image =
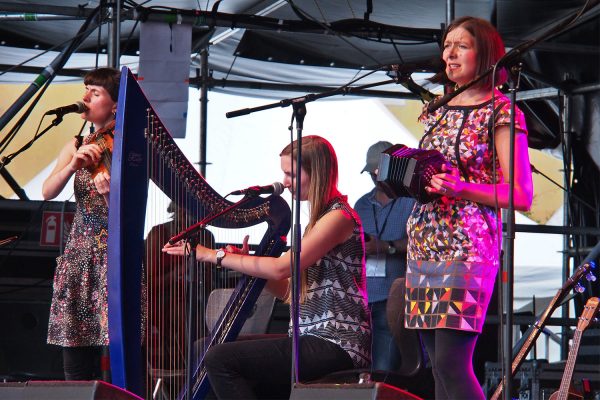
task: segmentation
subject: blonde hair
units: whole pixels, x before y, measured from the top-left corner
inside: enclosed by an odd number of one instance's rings
[[[305,234],[311,230],[326,211],[332,200],[342,196],[337,187],[338,179],[338,164],[336,154],[331,144],[325,139],[319,136],[313,135],[302,138],[302,144],[301,151],[302,155],[301,164],[301,169],[305,171],[310,178],[310,183],[308,190],[307,198],[309,202],[309,221],[305,230]],[[294,166],[297,154],[297,140],[288,145],[281,151],[280,156],[291,156],[292,160]],[[307,270],[302,272],[301,281],[301,286],[300,301],[303,302],[306,296],[307,288]],[[289,302],[291,295],[291,290],[289,290],[284,301]],[[298,170],[295,173],[297,177],[302,176]]]

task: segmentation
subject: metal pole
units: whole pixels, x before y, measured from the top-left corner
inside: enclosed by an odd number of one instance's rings
[[[560,100],[562,104],[561,116],[563,148],[564,172],[564,186],[567,190],[563,194],[564,201],[563,212],[563,226],[571,226],[570,209],[570,202],[569,195],[571,184],[571,116],[572,99],[570,95],[563,93]],[[570,277],[571,262],[572,235],[566,233],[563,237],[563,257],[562,282],[564,282]],[[561,328],[561,334],[560,353],[563,360],[567,359],[569,347],[569,328],[563,325]],[[561,308],[563,318],[569,318],[569,303],[564,303]]]
[[[514,278],[514,252],[515,230],[514,190],[515,148],[515,115],[516,93],[519,87],[519,75],[513,84],[511,81],[510,88],[511,112],[512,117],[510,123],[510,161],[508,178],[509,184],[509,189],[508,208],[506,211],[506,224],[507,228],[504,237],[504,269],[500,268],[500,272],[504,283],[503,298],[504,303],[503,312],[504,322],[503,326],[502,345],[504,357],[502,361],[505,383],[503,394],[503,399],[508,400],[512,399],[513,380],[512,371],[513,320]]]
[[[200,91],[201,89],[200,98],[200,130],[199,153],[199,162],[200,172],[203,177],[206,177],[207,153],[207,138],[208,96],[208,81],[209,77],[208,56],[208,48],[206,48],[201,51],[201,82]]]
[[[108,66],[119,69],[120,65],[120,32],[121,10],[121,0],[113,0],[109,5],[108,11],[109,13],[109,23],[108,46],[107,53],[108,51]]]
[[[451,23],[455,16],[455,4],[454,0],[447,0],[446,3],[446,27]]]

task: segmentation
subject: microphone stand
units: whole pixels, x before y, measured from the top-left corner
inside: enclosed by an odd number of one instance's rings
[[[504,294],[503,299],[503,312],[499,320],[503,321],[502,344],[502,370],[505,374],[503,396],[504,400],[511,400],[512,388],[512,341],[514,274],[515,211],[514,206],[514,169],[515,157],[514,153],[515,143],[515,108],[517,88],[511,87],[510,105],[511,109],[509,149],[509,169],[508,173],[509,185],[509,192],[504,248],[505,256],[503,260],[503,268],[499,271]],[[522,49],[514,53],[510,52],[506,54],[493,66],[470,82],[430,103],[427,111],[432,112],[443,106],[459,94],[471,87],[498,68],[507,64],[507,59],[512,61],[516,54],[521,54]],[[526,42],[529,44],[533,45],[533,42]]]
[[[299,354],[299,307],[300,263],[301,241],[300,209],[301,185],[300,179],[296,179],[294,207],[294,221],[292,229],[292,238],[291,291],[292,343],[292,379],[291,386],[293,391],[294,386],[299,380],[298,364]],[[296,120],[296,140],[297,144],[296,169],[298,170],[302,164],[302,157],[301,153],[303,124],[306,113],[306,103],[320,99],[337,95],[344,95],[372,87],[398,82],[395,78],[389,80],[353,87],[345,86],[317,94],[308,94],[301,97],[286,99],[276,102],[251,108],[241,109],[225,113],[227,118],[231,118],[278,107],[292,106],[293,110],[292,121]]]
[[[60,124],[63,120],[63,115],[57,114],[53,121],[44,129],[32,139],[23,146],[17,151],[12,153],[7,156],[3,156],[0,160],[0,170],[2,169],[12,161],[12,159],[32,146],[34,142],[43,136],[47,132],[52,128]]]
[[[507,225],[505,249],[504,268],[502,276],[505,285],[504,290],[505,296],[503,296],[505,315],[502,349],[503,347],[503,369],[506,376],[504,392],[504,400],[512,400],[512,346],[513,336],[512,332],[513,324],[513,319],[514,277],[514,253],[515,227],[514,190],[515,184],[514,180],[515,164],[515,120],[516,94],[519,88],[520,70],[519,66],[519,74],[516,79],[516,84],[510,86],[510,104],[511,108],[509,150],[510,157],[509,162],[509,191],[507,217]],[[496,117],[492,114],[492,118]]]
[[[597,209],[582,198],[563,186],[541,171],[536,168],[532,163],[531,168],[532,172],[540,175],[548,181],[563,191],[566,195],[571,197],[583,206],[584,206],[589,210],[597,215],[599,214],[600,210]]]
[[[52,128],[60,124],[63,120],[63,115],[57,114],[53,121],[43,130],[18,150],[6,156],[0,157],[0,174],[5,180],[21,200],[29,200],[29,199],[25,192],[6,169],[5,167],[17,156],[32,146],[34,142],[40,138]]]
[[[168,242],[169,244],[173,244],[182,240],[186,240],[199,231],[204,230],[209,223],[222,216],[225,215],[234,210],[258,196],[258,193],[247,193],[242,199],[237,202],[232,204],[220,211],[212,215],[206,217],[197,223],[190,226],[181,232],[174,236],[169,239]]]
[[[19,237],[18,235],[15,235],[8,237],[4,239],[0,240],[0,246],[3,246],[12,242],[18,239]]]
[[[271,103],[264,105],[250,108],[246,108],[228,112],[226,114],[226,118],[232,118],[256,112],[279,107],[284,108],[295,104],[296,103],[303,103],[305,104],[319,99],[339,95],[345,95],[360,91],[369,88],[398,82],[394,79],[384,81],[371,83],[355,87],[344,86],[324,92],[316,94],[315,93],[307,94],[301,97],[284,99],[277,102]]]
[[[292,119],[296,121],[297,154],[296,155],[296,182],[294,208],[294,216],[292,246],[292,253],[293,261],[291,266],[292,270],[291,288],[292,292],[292,345],[293,349],[292,354],[292,375],[291,387],[293,388],[295,383],[299,383],[299,335],[299,302],[301,277],[300,272],[301,237],[300,210],[301,187],[300,170],[302,163],[302,140],[303,122],[307,112],[305,101],[292,103],[293,115]]]
[[[224,215],[225,215],[258,196],[258,193],[247,193],[241,200],[228,206],[220,211],[206,217],[197,223],[190,226],[168,240],[168,244],[173,244],[182,240],[186,241],[186,248],[188,243],[190,244],[190,251],[186,258],[187,279],[186,283],[188,295],[188,301],[186,305],[187,312],[186,323],[186,334],[189,342],[186,353],[187,367],[186,378],[189,389],[193,380],[193,373],[195,369],[194,363],[195,359],[193,333],[193,322],[195,321],[197,313],[197,293],[195,289],[195,282],[193,278],[195,276],[196,260],[196,245],[199,244],[198,233],[206,228],[209,223]],[[191,390],[187,389],[185,393],[186,400],[190,398],[191,394]]]
[[[502,371],[504,371],[504,385],[503,396],[504,400],[512,400],[512,338],[513,304],[514,259],[515,221],[514,198],[514,158],[515,114],[516,89],[511,87],[510,92],[511,114],[509,148],[509,192],[504,250],[503,267],[499,270],[504,295],[502,307],[503,311],[499,321],[503,321],[502,342]],[[510,51],[493,66],[470,82],[430,103],[428,107],[428,112],[433,112],[447,103],[459,94],[471,87],[501,66],[506,64],[505,57],[510,55]]]

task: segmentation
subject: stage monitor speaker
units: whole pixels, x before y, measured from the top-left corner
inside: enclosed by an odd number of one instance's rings
[[[379,382],[367,382],[369,383],[353,384],[295,384],[291,393],[290,400],[422,400],[422,399],[398,388]]]
[[[141,400],[141,398],[120,388],[102,381],[29,381],[27,382],[16,382],[0,383],[0,399],[5,400]]]
[[[0,292],[4,294],[0,303],[0,320],[2,324],[0,331],[0,381],[58,380],[64,378],[63,372],[62,351],[61,347],[48,345],[46,341],[47,337],[50,302],[52,291],[51,282],[42,284],[33,284],[31,280],[20,282],[17,278],[11,281],[15,283],[15,287],[0,278]]]

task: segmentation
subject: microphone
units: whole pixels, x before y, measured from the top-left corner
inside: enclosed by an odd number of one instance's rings
[[[232,195],[253,195],[268,194],[281,195],[284,190],[284,185],[279,182],[274,182],[273,184],[264,186],[252,186],[248,188],[240,190],[235,190],[228,194]]]
[[[421,60],[417,62],[408,62],[410,63],[403,62],[399,63],[391,64],[384,66],[384,70],[388,72],[388,76],[393,77],[394,74],[409,75],[416,72],[427,73],[435,73],[439,72],[445,68],[445,62],[440,58],[431,58],[429,59]]]
[[[412,79],[411,74],[418,71],[421,72],[434,72],[438,70],[440,66],[439,62],[430,61],[430,63],[414,64],[407,63],[388,65],[386,75],[396,81],[418,97],[424,102],[431,102],[435,97],[435,95],[424,87],[418,84]]]
[[[72,113],[82,113],[88,109],[81,101],[79,101],[75,103],[67,106],[60,107],[50,110],[45,113],[45,115],[51,115],[64,116],[65,114]]]

